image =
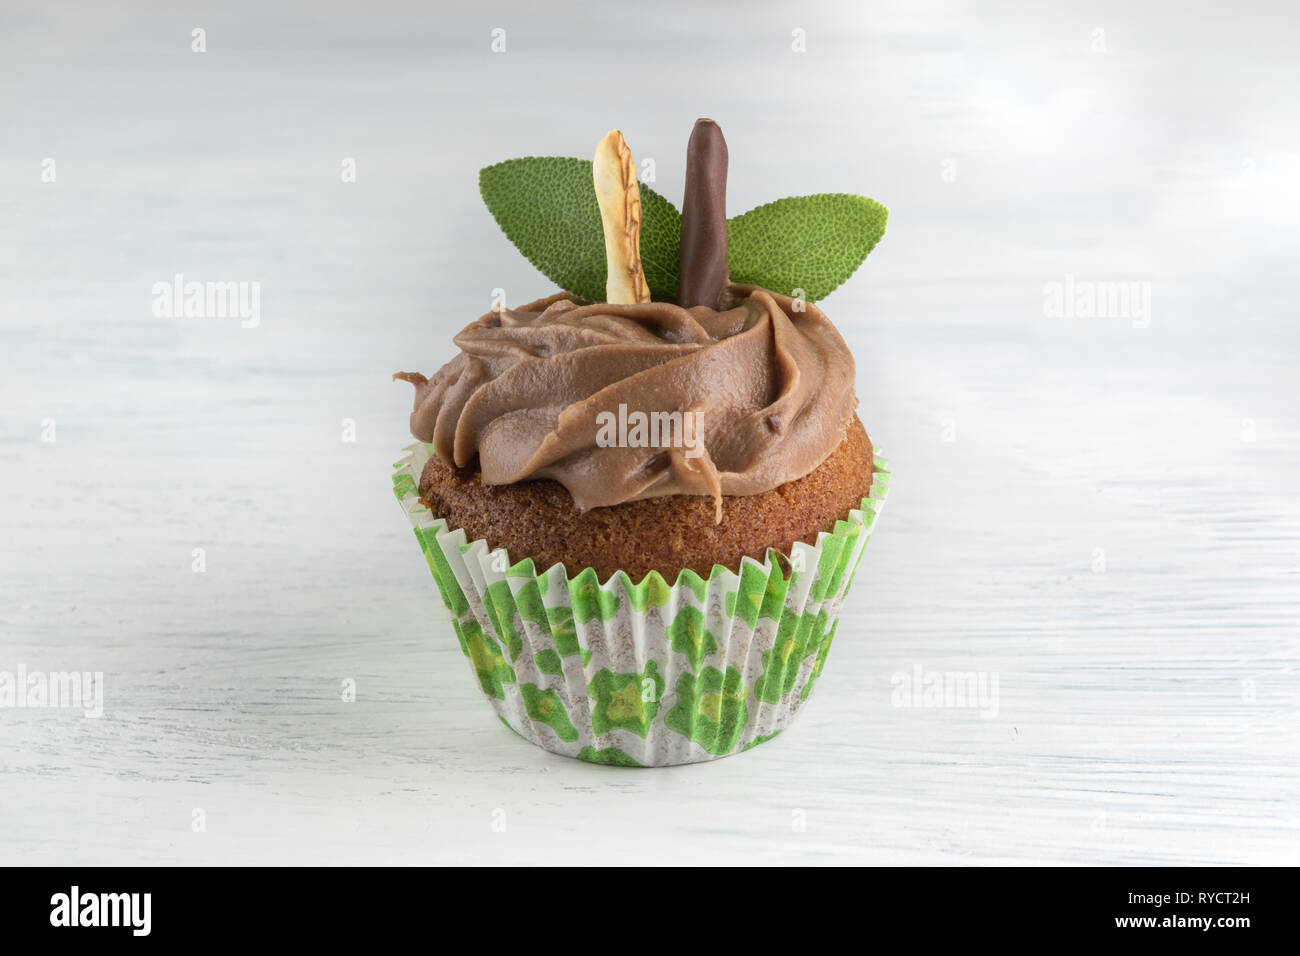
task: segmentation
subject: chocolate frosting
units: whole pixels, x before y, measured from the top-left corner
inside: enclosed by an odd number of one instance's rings
[[[515,310],[488,313],[461,331],[454,340],[462,351],[431,378],[405,371],[394,376],[416,385],[411,431],[451,467],[479,469],[482,482],[492,486],[548,477],[565,485],[580,510],[645,498],[683,494],[713,496],[721,521],[721,495],[757,495],[812,472],[840,444],[856,409],[854,361],[838,331],[818,308],[754,286],[728,285],[717,309],[656,302],[631,305],[582,304],[563,292]],[[609,445],[615,419],[630,424],[618,438],[635,443],[637,417],[690,412],[676,432],[662,426],[657,447]]]

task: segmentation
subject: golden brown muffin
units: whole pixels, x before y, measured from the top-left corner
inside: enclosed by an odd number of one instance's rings
[[[683,568],[707,578],[715,563],[736,571],[745,555],[763,561],[770,547],[788,555],[795,541],[814,543],[819,532],[830,530],[871,491],[873,447],[860,421],[855,416],[841,445],[811,473],[767,492],[748,496],[722,496],[722,523],[715,523],[715,501],[707,496],[681,495],[638,500],[579,512],[565,487],[552,479],[493,486],[482,484],[475,470],[451,468],[434,456],[427,462],[419,483],[420,500],[453,528],[463,528],[469,540],[485,539],[492,549],[505,548],[513,562],[531,556],[538,572],[562,562],[571,578],[586,567],[594,568],[601,582],[621,568],[636,582],[655,569],[671,584]]]

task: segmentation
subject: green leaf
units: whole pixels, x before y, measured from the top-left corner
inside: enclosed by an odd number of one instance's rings
[[[873,199],[850,194],[818,194],[781,199],[758,207],[728,221],[728,262],[732,281],[755,285],[790,296],[800,288],[807,300],[821,300],[851,276],[884,234],[888,210]]]
[[[481,169],[479,179],[481,196],[503,231],[532,264],[564,290],[596,302],[605,300],[606,263],[601,219],[593,184],[592,161],[557,157],[530,157],[510,160]],[[680,214],[670,202],[642,183],[640,187],[643,220],[639,252],[647,282],[653,297],[675,299],[678,287]]]

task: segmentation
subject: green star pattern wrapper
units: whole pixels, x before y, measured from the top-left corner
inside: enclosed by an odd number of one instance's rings
[[[539,572],[528,557],[512,564],[504,549],[490,551],[485,540],[469,541],[418,501],[417,482],[432,448],[419,442],[394,467],[393,490],[412,524],[460,646],[483,693],[502,721],[524,738],[549,751],[595,763],[622,766],[663,766],[704,761],[749,749],[783,731],[811,692],[833,641],[839,613],[889,488],[885,459],[876,455],[870,496],[812,545],[797,542],[788,558],[771,549],[763,563],[745,557],[738,574],[716,565],[707,580],[685,569],[672,585],[654,571],[636,585],[621,571],[602,584],[590,567],[570,577],[561,564]]]

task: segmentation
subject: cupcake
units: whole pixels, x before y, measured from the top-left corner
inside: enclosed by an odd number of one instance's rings
[[[621,132],[606,135],[592,160],[520,159],[484,169],[479,182],[490,209],[523,252],[566,290],[513,309],[502,303],[454,336],[459,353],[434,374],[396,373],[416,387],[410,429],[417,442],[395,466],[394,489],[414,527],[455,633],[485,696],[508,728],[549,751],[601,764],[659,766],[708,760],[750,748],[782,731],[807,698],[827,658],[842,605],[888,487],[888,473],[858,417],[854,362],[839,332],[813,302],[851,274],[884,232],[885,209],[865,197],[831,194],[780,200],[729,221],[724,214],[728,153],[717,124],[700,119],[689,140],[682,211],[642,185]]]

